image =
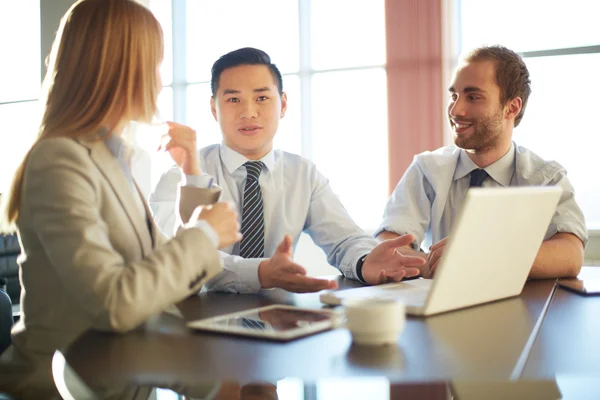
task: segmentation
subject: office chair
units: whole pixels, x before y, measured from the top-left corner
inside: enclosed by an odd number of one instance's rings
[[[0,354],[6,350],[11,344],[11,338],[10,333],[13,323],[12,307],[12,303],[9,296],[4,290],[0,289]]]
[[[0,234],[0,289],[4,289],[10,297],[13,304],[18,304],[20,300],[20,296],[19,267],[17,261],[21,251],[17,235],[15,234]]]

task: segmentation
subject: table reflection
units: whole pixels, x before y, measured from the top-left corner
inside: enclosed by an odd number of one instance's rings
[[[462,400],[486,399],[490,400],[503,399],[597,399],[599,392],[597,388],[598,377],[588,376],[558,376],[553,379],[539,380],[477,380],[461,379],[446,381],[397,382],[393,379],[381,376],[364,376],[349,378],[331,378],[309,381],[296,378],[287,378],[272,382],[258,381],[245,382],[233,380],[211,381],[198,377],[194,383],[161,385],[149,376],[144,379],[154,384],[144,385],[143,379],[135,383],[124,381],[122,385],[106,386],[100,390],[92,389],[70,366],[61,352],[56,352],[50,361],[43,365],[49,369],[42,375],[39,368],[31,377],[48,379],[28,379],[13,387],[5,387],[7,375],[3,373],[0,380],[0,399],[5,392],[17,399],[74,399],[78,400],[97,399],[137,399],[169,400],[190,399],[238,400],[327,400],[333,399],[358,400],[367,399],[380,400],[409,399]],[[391,351],[390,363],[402,362],[402,352],[395,352],[388,346],[379,349],[353,346],[347,354],[348,359],[355,358],[366,367],[371,356],[378,363],[385,361],[384,350]],[[21,369],[20,373],[32,373],[25,369]],[[369,349],[373,354],[367,355]],[[27,385],[29,390],[23,390]]]

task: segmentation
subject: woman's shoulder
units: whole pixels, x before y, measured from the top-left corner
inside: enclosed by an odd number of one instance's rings
[[[56,164],[62,162],[83,162],[88,156],[89,152],[85,145],[74,139],[66,137],[56,137],[43,139],[37,142],[32,149],[29,157],[28,164],[32,166],[42,166],[50,164]]]

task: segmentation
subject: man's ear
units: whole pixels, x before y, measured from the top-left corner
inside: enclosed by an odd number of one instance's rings
[[[287,95],[284,91],[281,96],[281,111],[280,118],[283,118],[287,110]]]
[[[216,121],[218,122],[216,111],[216,105],[214,96],[211,96],[210,102],[211,112],[215,120]]]
[[[507,101],[507,103],[505,107],[505,114],[506,118],[510,118],[514,120],[519,114],[522,108],[522,100],[520,97],[516,97]]]

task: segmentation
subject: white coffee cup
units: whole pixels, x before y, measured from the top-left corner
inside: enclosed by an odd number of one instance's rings
[[[354,343],[362,345],[378,345],[395,344],[404,328],[405,322],[405,307],[403,303],[399,301],[391,299],[370,299],[348,299],[343,301],[346,318],[346,327],[350,330]]]

